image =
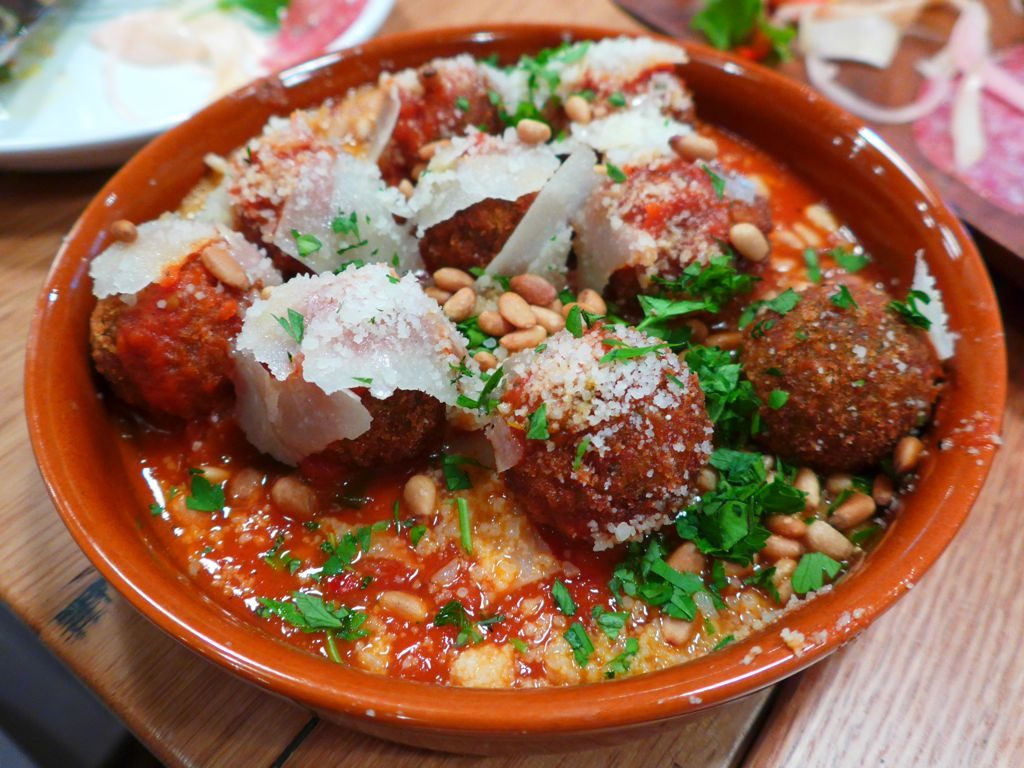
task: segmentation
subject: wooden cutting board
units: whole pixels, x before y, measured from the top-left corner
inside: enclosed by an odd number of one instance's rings
[[[971,226],[1011,253],[995,266],[1004,267],[1016,277],[1024,277],[1024,217],[1006,210],[980,196],[955,177],[945,173],[930,162],[920,150],[909,125],[884,126],[867,123],[941,193],[946,202]],[[904,104],[914,99],[922,84],[922,78],[915,72],[914,65],[919,59],[936,52],[945,42],[957,15],[951,10],[939,8],[926,11],[905,35],[891,67],[881,71],[862,65],[842,64],[840,81],[858,93],[887,106]],[[660,32],[687,41],[706,42],[702,35],[690,29],[691,19],[703,5],[702,0],[615,0],[619,6],[639,20]],[[992,19],[991,36],[993,50],[998,51],[1011,46],[1024,44],[1024,17],[1013,11],[1008,0],[985,0]],[[798,57],[791,62],[769,65],[795,80],[807,82],[803,61]]]

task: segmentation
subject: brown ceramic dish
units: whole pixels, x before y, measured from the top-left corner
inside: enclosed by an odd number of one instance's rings
[[[818,189],[870,250],[886,256],[885,271],[908,284],[916,251],[922,248],[947,305],[951,328],[960,338],[930,439],[952,441],[952,449],[931,451],[914,492],[868,560],[830,593],[787,616],[783,624],[811,640],[799,658],[782,641],[777,624],[724,650],[677,667],[625,680],[578,687],[504,691],[446,688],[400,681],[344,667],[332,668],[231,615],[207,599],[140,530],[135,520],[147,504],[123,457],[116,429],[98,392],[87,348],[88,317],[94,303],[87,272],[89,261],[107,245],[109,225],[117,219],[148,220],[174,207],[204,173],[204,153],[225,153],[257,133],[269,116],[315,104],[379,74],[465,51],[481,57],[495,52],[507,59],[559,43],[565,36],[583,39],[619,34],[605,29],[511,26],[482,30],[458,29],[401,35],[317,60],[254,84],[222,100],[146,147],[106,185],[71,231],[40,296],[29,342],[26,372],[27,414],[35,454],[58,510],[80,546],[109,581],[146,616],[189,647],[244,678],[367,733],[420,746],[466,752],[553,749],[604,743],[673,723],[776,682],[822,659],[863,629],[919,580],[957,532],[981,486],[992,460],[992,447],[972,448],[956,430],[966,419],[995,434],[1000,426],[1006,390],[1005,349],[996,300],[980,258],[958,221],[912,171],[866,128],[807,89],[770,72],[694,45],[683,73],[705,120],[732,130],[781,159]],[[134,489],[126,496],[110,493],[112,489]]]

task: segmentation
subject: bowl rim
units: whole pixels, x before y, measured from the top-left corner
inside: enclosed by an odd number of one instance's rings
[[[906,558],[857,573],[871,572],[870,578],[847,578],[839,588],[817,596],[814,611],[794,611],[784,623],[798,630],[805,625],[834,628],[824,640],[797,656],[779,637],[779,622],[745,640],[712,654],[648,674],[595,684],[509,690],[481,690],[405,681],[346,667],[326,667],[321,658],[300,651],[281,653],[284,646],[267,633],[245,633],[203,606],[201,592],[166,603],[142,574],[120,566],[117,555],[95,538],[64,490],[68,475],[41,389],[48,373],[43,363],[47,305],[62,273],[75,268],[68,255],[87,219],[98,216],[130,167],[172,153],[180,126],[153,140],[107,182],[79,218],[62,245],[40,293],[30,329],[25,368],[26,413],[33,449],[50,497],[80,548],[109,582],[142,614],[195,652],[239,676],[307,706],[357,720],[458,734],[547,734],[594,731],[673,719],[756,691],[797,672],[849,641],[919,580],[947,546],[966,517],[991,466],[992,454],[984,455],[966,482],[947,489],[957,497],[941,519],[931,520],[906,548]],[[541,34],[587,39],[618,36],[643,36],[683,45],[692,58],[727,71],[757,78],[766,88],[781,89],[819,104],[834,124],[874,145],[894,172],[908,179],[943,220],[960,250],[964,280],[974,280],[974,300],[983,306],[991,363],[987,410],[995,430],[1001,426],[1006,393],[1006,357],[998,306],[980,256],[958,220],[943,205],[937,194],[859,120],[823,100],[808,86],[711,48],[649,33],[579,25],[533,24],[497,24],[404,32],[325,56],[256,82],[288,86],[366,54],[386,61],[388,53],[440,44],[493,44]],[[251,97],[256,88],[249,86],[208,106],[182,126],[217,112],[233,99]]]

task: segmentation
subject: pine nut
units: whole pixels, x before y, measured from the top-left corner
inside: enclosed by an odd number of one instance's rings
[[[773,561],[785,558],[797,559],[804,553],[804,547],[799,541],[772,533],[767,539],[761,553]]]
[[[136,226],[131,221],[124,219],[114,220],[110,227],[110,234],[113,239],[121,242],[130,243],[136,240],[138,235]]]
[[[418,155],[421,160],[428,161],[433,158],[437,151],[443,147],[451,143],[449,139],[441,139],[436,141],[430,142],[420,147],[418,151]]]
[[[837,473],[829,476],[826,480],[826,488],[830,494],[839,494],[851,488],[853,484],[853,477],[845,473]]]
[[[590,313],[603,316],[607,314],[607,305],[605,301],[597,291],[588,288],[581,291],[577,297],[577,302],[582,308]]]
[[[667,559],[666,563],[677,571],[694,573],[700,575],[704,569],[705,561],[704,556],[693,542],[685,542],[673,551]]]
[[[511,332],[514,327],[504,319],[499,312],[492,310],[486,310],[481,312],[478,318],[478,325],[483,332],[491,336],[499,337]]]
[[[693,162],[697,160],[711,161],[718,156],[718,144],[712,139],[692,132],[687,134],[672,137],[669,142],[673,151],[682,158]]]
[[[213,277],[225,285],[241,290],[247,289],[250,285],[249,279],[241,265],[233,258],[227,248],[217,242],[203,249],[200,258],[203,264]]]
[[[259,492],[264,480],[263,475],[254,468],[243,468],[232,475],[226,487],[227,496],[232,505],[239,505],[251,502]]]
[[[410,198],[414,192],[414,187],[411,181],[407,178],[403,178],[398,185],[399,190],[406,199]]]
[[[824,205],[817,203],[805,207],[804,214],[809,221],[823,231],[827,233],[833,233],[839,228],[839,224],[831,212]]]
[[[535,347],[547,338],[547,333],[543,326],[538,325],[530,329],[515,331],[500,337],[499,344],[509,352],[516,352]]]
[[[313,518],[318,510],[318,502],[315,492],[299,478],[293,475],[287,475],[278,479],[271,488],[270,497],[273,504],[278,507],[280,511],[290,518],[301,520],[308,520]]]
[[[830,524],[839,530],[844,531],[854,527],[867,520],[875,513],[876,507],[875,499],[866,494],[858,492],[852,495],[835,509],[829,518]]]
[[[231,472],[223,467],[213,466],[203,466],[196,468],[202,472],[202,476],[212,484],[217,485],[229,480],[231,476]]]
[[[465,287],[472,287],[475,281],[473,277],[463,270],[451,267],[443,267],[433,273],[434,282],[437,287],[443,290],[453,293]]]
[[[562,314],[563,308],[563,304],[560,299],[556,298],[551,302],[547,305],[547,308],[560,314]]]
[[[878,474],[874,480],[872,490],[872,496],[876,504],[880,507],[887,507],[892,503],[894,496],[894,489],[892,481],[886,474]]]
[[[429,286],[423,290],[428,296],[442,305],[446,303],[451,298],[452,294],[434,286]]]
[[[472,314],[476,301],[476,295],[472,288],[465,287],[460,289],[456,292],[444,303],[443,308],[444,314],[450,319],[455,322],[460,322],[469,318]]]
[[[551,128],[546,123],[536,120],[527,118],[519,121],[516,127],[517,136],[523,143],[530,144],[538,144],[547,142],[551,137]]]
[[[666,617],[661,617],[661,630],[662,638],[671,645],[679,647],[686,644],[692,638],[694,631],[694,626],[692,622]]]
[[[709,347],[717,347],[725,351],[737,349],[741,346],[743,339],[742,333],[735,331],[724,331],[709,334],[705,340],[705,345]]]
[[[823,553],[837,560],[844,560],[852,556],[855,551],[854,545],[840,532],[830,524],[820,520],[815,520],[808,527],[804,540],[811,551]]]
[[[753,567],[751,564],[743,565],[729,561],[722,561],[724,574],[729,578],[741,579],[750,576],[753,572]]]
[[[906,436],[899,441],[894,452],[894,456],[893,461],[894,469],[897,474],[905,474],[911,472],[917,467],[924,447],[922,441],[916,437],[912,436]]]
[[[772,533],[791,538],[802,538],[806,533],[807,529],[807,525],[804,521],[797,517],[792,515],[771,515],[766,520],[766,526]]]
[[[520,295],[530,304],[544,306],[548,305],[557,298],[557,292],[552,284],[540,276],[528,273],[511,277],[509,284],[512,291]]]
[[[545,328],[549,335],[556,333],[565,327],[565,321],[560,313],[553,311],[542,306],[531,305],[531,309],[536,317],[537,323]]]
[[[791,578],[796,569],[798,563],[795,559],[789,558],[784,558],[776,561],[774,565],[775,571],[772,576],[771,579],[779,596],[780,604],[784,605],[788,603],[793,594],[793,591]]]
[[[403,499],[413,515],[418,518],[430,517],[434,512],[437,494],[437,489],[435,483],[429,476],[421,474],[415,474],[408,479],[403,489]]]
[[[430,617],[430,611],[426,602],[418,596],[404,591],[390,590],[380,593],[378,604],[384,609],[400,617],[412,622],[424,622]]]
[[[583,124],[589,123],[592,118],[592,111],[589,102],[584,98],[577,94],[569,97],[564,104],[564,111],[571,121]]]
[[[515,328],[522,329],[528,329],[537,325],[537,319],[526,300],[515,292],[505,292],[499,298],[497,304],[500,315]]]
[[[410,175],[413,181],[418,181],[424,170],[426,170],[426,165],[423,163],[418,163],[410,170]]]
[[[792,226],[795,233],[810,247],[815,248],[819,248],[824,245],[823,240],[815,230],[801,222],[794,222]]]
[[[683,324],[690,329],[690,341],[695,344],[702,345],[709,335],[709,329],[705,323],[696,319],[688,319]]]
[[[806,494],[805,507],[809,511],[813,511],[819,506],[821,499],[821,495],[820,482],[816,473],[812,470],[808,468],[803,468],[798,471],[794,481],[794,487]]]
[[[498,361],[496,357],[491,353],[485,350],[480,350],[475,354],[473,358],[478,364],[483,371],[491,370],[497,367]]]
[[[699,490],[706,493],[713,491],[717,488],[718,477],[715,470],[705,467],[700,470],[697,478],[696,485]]]
[[[747,222],[739,222],[731,226],[728,235],[729,240],[739,254],[751,262],[762,262],[768,255],[770,247],[764,234],[754,224]]]

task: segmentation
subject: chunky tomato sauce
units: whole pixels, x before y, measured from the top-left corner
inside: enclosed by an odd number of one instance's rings
[[[271,501],[269,490],[276,479],[294,471],[261,455],[248,444],[226,408],[206,420],[160,429],[123,413],[124,451],[157,501],[150,511],[140,510],[140,519],[155,541],[208,596],[230,612],[316,655],[379,673],[425,682],[517,686],[560,684],[602,679],[620,647],[604,636],[591,616],[598,605],[609,612],[631,610],[631,622],[621,636],[639,639],[630,675],[685,661],[757,630],[781,612],[762,590],[742,583],[743,571],[738,568],[722,593],[728,606],[697,624],[690,640],[675,647],[657,633],[658,611],[628,598],[620,606],[608,584],[623,555],[623,547],[598,554],[533,525],[493,471],[467,464],[460,465],[474,487],[448,492],[437,457],[406,466],[365,473],[346,473],[312,460],[302,470],[315,487],[320,511],[309,519],[290,518]],[[708,129],[719,145],[721,163],[754,179],[769,195],[774,226],[771,261],[755,269],[761,280],[752,299],[807,281],[802,254],[804,244],[824,248],[852,242],[818,227],[806,215],[807,207],[822,201],[782,165],[726,133]],[[298,590],[317,592],[325,601],[367,614],[360,638],[346,639],[320,631],[304,632],[263,609],[260,599],[285,600]],[[429,473],[440,488],[436,513],[429,519],[414,519],[401,498],[403,484],[413,473]],[[361,541],[347,568],[333,575],[316,578],[328,557],[324,542],[338,542],[348,532]],[[573,619],[582,622],[596,648],[590,665],[579,666],[561,637]],[[212,512],[188,508],[197,468],[204,479],[227,494],[223,508]],[[457,600],[481,643],[467,642],[461,627],[434,623],[439,610]],[[243,469],[255,470],[260,480],[254,494],[242,501],[233,500],[233,479]],[[566,585],[576,606],[575,617],[566,617],[551,594],[556,579]],[[396,591],[412,597],[413,612],[381,607],[381,596]],[[470,553],[457,518],[460,496],[469,510]],[[455,661],[468,652],[481,653],[477,663]],[[803,242],[794,230],[806,229]],[[807,231],[819,241],[807,243]],[[831,266],[823,253],[822,268]]]

